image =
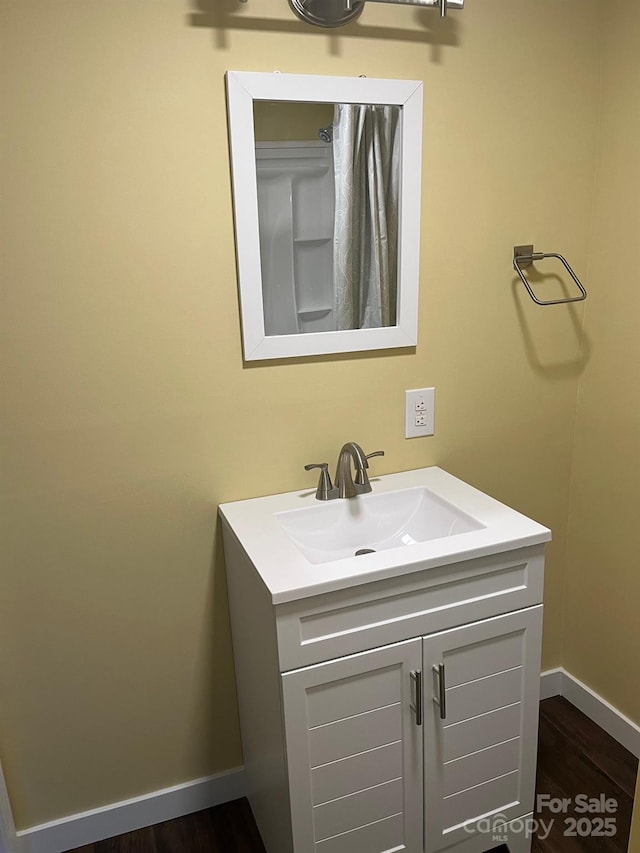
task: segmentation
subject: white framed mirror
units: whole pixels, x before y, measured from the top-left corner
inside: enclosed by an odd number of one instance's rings
[[[244,357],[247,361],[415,346],[417,338],[422,132],[422,82],[414,81],[228,71],[226,75],[236,243]]]

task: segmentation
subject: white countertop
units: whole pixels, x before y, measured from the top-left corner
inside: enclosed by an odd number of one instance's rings
[[[275,513],[317,505],[314,489],[220,504],[219,511],[224,523],[231,529],[244,549],[271,595],[274,605],[374,581],[550,541],[550,530],[438,468],[430,467],[370,479],[375,494],[423,486],[483,524],[481,529],[461,534],[322,563],[310,563],[298,549],[275,518]],[[367,495],[347,500],[366,500]]]

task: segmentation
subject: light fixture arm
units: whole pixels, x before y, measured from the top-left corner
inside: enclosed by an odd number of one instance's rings
[[[390,3],[400,5],[416,6],[428,8],[436,8],[440,9],[441,16],[445,16],[448,10],[459,10],[463,9],[465,0],[370,0],[370,2],[379,2]]]
[[[290,7],[299,18],[306,22],[320,27],[331,28],[342,26],[355,21],[363,11],[366,0],[288,0]],[[444,18],[449,10],[463,10],[465,0],[369,0],[370,2],[387,3],[426,8],[437,8],[440,12],[440,16]],[[248,0],[239,0],[245,4]]]

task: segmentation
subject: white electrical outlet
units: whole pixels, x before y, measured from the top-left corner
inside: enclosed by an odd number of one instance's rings
[[[425,388],[406,390],[405,413],[405,438],[411,438],[425,436],[434,434],[434,422],[435,388]]]

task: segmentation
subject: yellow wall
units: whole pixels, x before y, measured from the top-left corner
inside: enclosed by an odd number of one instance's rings
[[[566,600],[566,630],[562,665],[635,722],[640,722],[640,690],[637,676],[640,647],[637,606],[640,597],[640,574],[638,570],[638,461],[640,457],[640,398],[637,392],[640,369],[640,296],[632,253],[640,232],[640,155],[637,142],[640,132],[637,98],[640,87],[640,6],[633,0],[611,0],[603,25],[602,100],[598,164],[589,263],[590,296],[585,310],[585,336],[590,356],[579,385],[569,524]],[[636,795],[630,853],[640,853],[640,777]]]
[[[254,104],[254,136],[257,141],[295,141],[306,140],[319,141],[318,130],[332,124],[334,109],[333,104],[295,104],[283,102],[275,102],[261,101]]]
[[[234,0],[0,0],[2,311],[4,489],[0,613],[0,751],[19,828],[25,827],[232,767],[241,763],[220,539],[216,531],[216,504],[224,501],[302,487],[312,482],[301,466],[307,461],[332,460],[348,438],[387,453],[375,466],[378,474],[436,463],[554,528],[547,573],[544,665],[555,666],[562,660],[564,562],[576,391],[581,363],[581,309],[537,309],[514,281],[510,254],[515,243],[534,241],[539,249],[562,251],[585,275],[595,161],[599,67],[599,0],[476,0],[441,22],[435,12],[372,5],[361,19],[364,34],[315,30],[295,21],[284,0],[260,0],[239,8]],[[425,95],[421,292],[418,348],[410,351],[243,366],[240,347],[223,75],[228,68],[424,79]],[[437,387],[437,436],[407,442],[403,437],[404,389],[432,385]]]
[[[637,607],[640,596],[640,574],[638,564],[640,425],[640,289],[635,272],[634,254],[640,232],[640,149],[640,115],[636,106],[640,87],[640,6],[631,0],[616,0],[609,5],[604,31],[603,89],[601,131],[590,260],[590,297],[586,304],[586,336],[591,354],[579,386],[571,502],[564,667],[635,721],[640,723],[640,691],[637,677],[640,642]]]

